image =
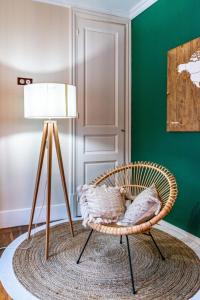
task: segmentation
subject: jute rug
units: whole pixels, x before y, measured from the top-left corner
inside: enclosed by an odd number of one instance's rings
[[[76,263],[80,250],[88,235],[88,231],[85,230],[80,223],[75,223],[75,230],[76,234],[75,239],[71,237],[67,223],[51,228],[50,252],[51,254],[49,261],[45,262],[44,255],[45,232],[42,231],[36,234],[32,247],[28,250],[19,249],[28,247],[29,242],[25,241],[19,246],[14,255],[13,262],[14,271],[18,279],[27,290],[40,299],[47,300],[116,300],[127,300],[131,299],[142,300],[181,300],[188,299],[194,295],[200,287],[200,262],[197,256],[190,248],[180,241],[173,237],[154,228],[152,233],[156,239],[167,260],[162,261],[154,245],[149,237],[144,235],[134,235],[129,238],[131,250],[134,275],[137,294],[133,295],[131,292],[131,284],[129,270],[127,249],[124,237],[122,246],[119,242],[119,237],[106,235],[94,232],[84,253],[79,266]]]

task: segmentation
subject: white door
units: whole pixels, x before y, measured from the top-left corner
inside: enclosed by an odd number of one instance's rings
[[[76,75],[75,79],[78,90],[78,103],[79,117],[76,122],[76,137],[75,176],[76,186],[91,182],[96,177],[105,171],[125,162],[125,121],[126,75],[126,28],[125,24],[106,21],[99,18],[91,18],[82,14],[78,14],[75,19],[76,33],[76,52],[75,56],[76,70]]]

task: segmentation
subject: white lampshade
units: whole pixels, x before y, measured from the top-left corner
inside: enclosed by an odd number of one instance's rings
[[[57,83],[37,83],[33,84],[29,84],[24,87],[24,118],[37,118],[48,119],[55,118],[53,119],[62,118],[73,118],[77,117],[77,110],[76,91],[76,87],[72,85]]]

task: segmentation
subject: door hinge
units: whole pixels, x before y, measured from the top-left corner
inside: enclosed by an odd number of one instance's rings
[[[76,31],[76,35],[78,36],[80,32],[78,28]]]

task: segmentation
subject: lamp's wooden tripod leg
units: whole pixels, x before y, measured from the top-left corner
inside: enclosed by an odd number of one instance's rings
[[[49,123],[48,126],[48,152],[47,171],[47,175],[48,179],[47,180],[47,197],[46,216],[46,241],[45,252],[45,256],[46,260],[48,259],[49,249],[49,232],[50,218],[50,214],[51,196],[51,184],[52,166],[52,145],[53,127],[53,123]]]
[[[30,239],[31,232],[34,215],[37,198],[39,186],[41,174],[43,162],[44,158],[46,141],[47,137],[48,125],[46,122],[44,125],[42,138],[40,152],[38,164],[38,166],[36,178],[34,193],[32,207],[30,219],[28,231],[28,239]]]
[[[55,122],[53,125],[53,128],[54,138],[55,142],[56,150],[58,161],[60,172],[62,183],[62,185],[64,193],[67,210],[69,219],[70,228],[72,236],[74,236],[73,224],[71,214],[70,208],[68,195],[66,183],[65,177],[63,164],[61,152],[59,139],[57,125]]]

